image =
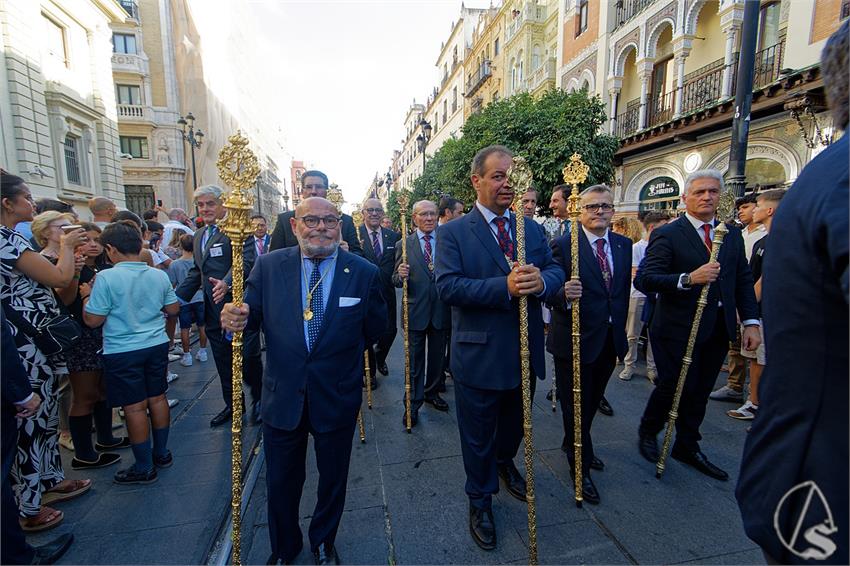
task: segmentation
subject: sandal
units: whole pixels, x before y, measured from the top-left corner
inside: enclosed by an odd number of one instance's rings
[[[64,514],[61,510],[57,510],[43,505],[36,516],[28,517],[20,517],[19,521],[21,528],[24,532],[38,532],[48,530],[55,527],[61,523],[64,518]]]
[[[65,501],[75,498],[85,493],[91,488],[92,480],[87,479],[83,480],[63,480],[67,483],[64,488],[59,488],[63,482],[61,482],[56,486],[42,495],[42,504],[47,504]]]

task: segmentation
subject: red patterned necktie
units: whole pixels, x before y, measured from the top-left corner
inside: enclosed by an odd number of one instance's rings
[[[429,270],[433,271],[432,250],[431,238],[432,238],[431,234],[424,234],[424,257],[425,261],[428,266]]]
[[[497,240],[504,255],[511,261],[515,260],[514,251],[514,245],[507,229],[506,228],[506,218],[502,217],[496,217],[493,221],[497,226]]]
[[[711,252],[712,246],[712,241],[710,236],[710,232],[711,228],[710,224],[707,223],[702,225],[704,233],[704,242],[709,252]]]
[[[265,253],[264,246],[264,238],[258,238],[260,239],[256,239],[257,243],[258,251],[258,255],[262,255]]]
[[[612,276],[604,246],[606,241],[603,237],[596,240],[596,256],[603,278],[607,290],[610,291],[612,283]]]

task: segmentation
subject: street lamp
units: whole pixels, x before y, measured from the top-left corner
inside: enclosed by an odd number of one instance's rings
[[[193,183],[193,188],[196,189],[198,185],[197,180],[195,156],[194,153],[195,149],[201,147],[204,135],[200,128],[195,132],[194,125],[195,118],[190,111],[186,116],[179,119],[177,123],[182,127],[182,136],[184,140],[188,142],[190,146],[192,167]]]
[[[419,134],[416,139],[419,149],[423,156],[423,176],[424,174],[426,159],[425,150],[431,137],[432,128],[429,122],[424,119],[424,117],[420,120],[419,125],[423,132]]]
[[[389,197],[391,190],[391,189],[393,182],[393,178],[391,168],[387,170],[386,177],[387,196]]]

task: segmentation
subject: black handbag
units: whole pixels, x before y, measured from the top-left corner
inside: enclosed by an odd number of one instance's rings
[[[4,303],[3,307],[7,318],[21,331],[32,339],[37,348],[46,356],[51,356],[67,350],[73,346],[81,337],[82,329],[79,323],[69,316],[64,314],[60,314],[46,320],[36,327],[26,320],[20,313]]]

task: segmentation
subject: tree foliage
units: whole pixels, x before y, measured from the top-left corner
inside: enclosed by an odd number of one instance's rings
[[[604,105],[598,97],[589,97],[585,90],[571,93],[557,89],[547,92],[538,99],[525,92],[487,105],[481,112],[470,115],[463,127],[461,137],[447,140],[426,164],[423,174],[415,181],[410,199],[412,203],[424,198],[437,202],[442,195],[447,194],[459,199],[468,207],[475,201],[476,196],[470,181],[470,167],[473,156],[479,149],[492,144],[502,144],[528,160],[534,175],[534,187],[540,191],[539,203],[545,211],[554,186],[563,183],[562,169],[574,152],[578,152],[591,168],[585,186],[598,183],[610,183],[613,178],[613,156],[618,147],[618,139],[599,130],[607,120]],[[398,207],[393,195],[388,208],[394,223],[398,224]]]

